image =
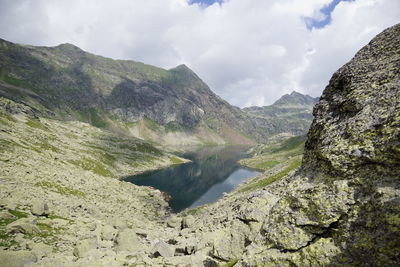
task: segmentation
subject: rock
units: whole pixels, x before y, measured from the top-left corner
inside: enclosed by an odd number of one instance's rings
[[[195,220],[193,216],[191,215],[189,215],[182,218],[182,229],[189,228],[193,227]]]
[[[219,264],[213,259],[211,258],[207,258],[207,259],[203,261],[203,263],[204,267],[218,267]]]
[[[9,267],[22,267],[37,262],[37,258],[36,258],[35,254],[29,251],[12,251],[0,250],[0,266]]]
[[[7,211],[5,210],[4,210],[0,212],[0,219],[13,219],[18,218]]]
[[[49,209],[48,204],[40,200],[36,200],[32,203],[31,212],[32,214],[38,216],[48,216],[49,214]]]
[[[40,259],[46,256],[46,257],[50,255],[52,253],[53,249],[51,246],[41,243],[29,243],[28,246],[29,249],[35,254],[38,259]]]
[[[36,222],[30,218],[21,218],[7,225],[6,230],[7,228],[7,232],[12,233],[35,234],[40,233],[40,229],[35,225]]]
[[[79,242],[75,247],[73,251],[73,255],[79,258],[83,258],[88,255],[89,252],[94,249],[97,249],[98,246],[96,241],[92,239],[87,239]]]
[[[156,258],[157,257],[161,256],[165,258],[174,256],[174,251],[171,246],[166,243],[163,241],[159,241],[154,245],[153,250],[153,254]]]
[[[122,230],[118,233],[118,234],[115,240],[115,250],[118,252],[124,251],[133,252],[140,250],[141,246],[141,244],[134,230],[127,228]]]
[[[114,239],[118,232],[118,230],[109,225],[106,225],[102,227],[101,235],[101,239],[103,240],[110,241],[114,240]]]
[[[180,230],[182,223],[182,219],[179,217],[175,216],[171,216],[167,222],[167,226],[173,228],[179,228]]]
[[[117,218],[112,222],[112,226],[117,229],[120,230],[122,230],[128,227],[126,223],[127,222],[125,222],[118,218]]]

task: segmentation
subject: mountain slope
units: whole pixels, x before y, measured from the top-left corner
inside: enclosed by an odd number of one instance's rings
[[[313,119],[312,110],[319,99],[293,91],[291,94],[287,94],[283,96],[270,106],[256,107],[249,107],[243,109],[251,118],[257,126],[267,131],[269,135],[277,135],[281,134],[296,135],[302,135],[306,134]]]
[[[96,126],[121,129],[133,133],[139,132],[132,124],[147,119],[162,127],[159,131],[155,131],[154,136],[163,136],[169,131],[210,136],[211,142],[222,143],[254,143],[253,139],[262,140],[263,135],[240,109],[230,105],[212,92],[209,88],[197,75],[184,65],[168,70],[132,61],[114,60],[90,54],[70,44],[65,44],[54,47],[43,47],[23,46],[0,40],[0,94],[15,101],[24,102],[46,114],[51,114],[58,117],[89,122]]]

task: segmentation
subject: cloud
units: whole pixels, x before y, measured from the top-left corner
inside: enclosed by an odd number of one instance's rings
[[[193,69],[215,92],[234,105],[242,106],[270,104],[283,94],[295,90],[315,96],[319,96],[335,70],[346,62],[375,35],[387,27],[396,24],[400,15],[400,2],[396,0],[358,0],[350,2],[340,2],[332,12],[330,24],[320,29],[307,29],[307,17],[317,21],[325,19],[321,9],[330,4],[330,0],[276,0],[264,1],[242,0],[227,0],[221,4],[216,3],[212,5],[191,4],[185,0],[117,0],[113,1],[75,0],[34,1],[26,0],[5,1],[0,0],[0,37],[14,42],[37,45],[55,45],[67,42],[72,43],[90,52],[118,59],[130,59],[168,68],[184,63]]]

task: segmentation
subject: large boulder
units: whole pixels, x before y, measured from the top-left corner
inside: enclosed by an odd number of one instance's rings
[[[7,232],[12,233],[32,234],[35,234],[40,233],[40,229],[36,226],[36,222],[34,219],[30,218],[21,218],[7,225],[6,230],[7,228]]]
[[[131,252],[135,252],[141,249],[141,244],[138,237],[134,230],[127,228],[125,228],[119,232],[115,240],[115,250],[118,252],[124,251]]]
[[[98,245],[95,239],[87,239],[80,241],[75,247],[72,254],[78,258],[83,258],[87,256],[91,251],[92,250],[97,249]]]
[[[165,258],[174,256],[174,249],[168,244],[163,241],[158,241],[153,247],[153,254],[155,257],[159,257],[160,256]]]
[[[0,250],[0,266],[9,267],[20,267],[27,266],[27,265],[35,263],[37,260],[37,256],[36,258],[35,254],[30,251],[12,251]]]
[[[49,214],[49,209],[48,204],[40,200],[36,200],[32,203],[31,212],[32,214],[38,216],[48,216]]]

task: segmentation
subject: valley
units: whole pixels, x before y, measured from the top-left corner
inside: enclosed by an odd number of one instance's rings
[[[400,148],[399,144],[400,130],[400,23],[379,34],[333,75],[321,97],[317,99],[295,92],[285,95],[271,106],[240,108],[233,106],[215,94],[194,72],[184,65],[167,70],[133,61],[113,60],[88,53],[73,45],[65,44],[54,47],[37,47],[0,40],[0,266],[331,266],[395,266],[399,261]],[[215,185],[233,182],[228,177],[237,170],[246,167],[261,173],[249,179],[240,176],[217,201],[206,201],[195,207],[190,207]],[[173,190],[169,193],[150,187],[124,181],[133,175],[145,175],[150,171],[161,173],[163,185]],[[168,202],[181,196],[185,205],[170,207]],[[185,180],[177,179],[183,169],[192,175]],[[234,150],[237,145],[245,145],[247,149]],[[185,157],[194,146],[197,152]]]

